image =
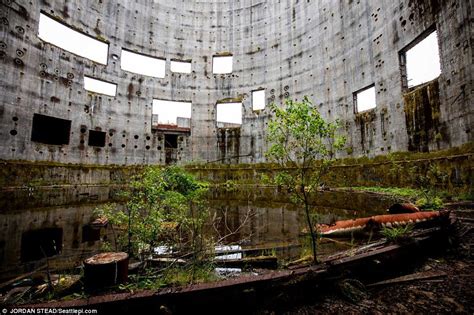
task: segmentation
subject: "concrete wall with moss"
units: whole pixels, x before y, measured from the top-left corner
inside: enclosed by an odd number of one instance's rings
[[[120,191],[126,187],[134,175],[141,171],[142,167],[61,164],[55,163],[37,163],[3,160],[1,164],[0,173],[0,208],[4,214],[23,209],[64,205],[73,205],[89,203],[97,203],[120,200]],[[341,159],[336,161],[324,179],[326,186],[331,187],[373,186],[384,187],[410,187],[417,188],[419,177],[428,177],[430,186],[442,190],[450,191],[454,194],[472,194],[473,187],[474,149],[473,145],[466,145],[458,148],[430,153],[401,153],[373,158]],[[190,164],[184,168],[199,178],[224,189],[226,185],[261,187],[271,184],[270,179],[282,169],[277,165],[265,163],[253,164],[226,165],[216,163],[212,164]]]
[[[127,186],[133,176],[143,168],[132,166],[115,166],[93,165],[65,164],[45,162],[6,161],[0,161],[0,212],[6,214],[12,211],[21,210],[38,207],[67,206],[114,201],[120,200],[120,191]]]
[[[428,188],[443,190],[454,194],[473,195],[474,147],[470,144],[458,148],[430,153],[399,153],[371,158],[349,158],[336,160],[323,180],[326,187],[347,187],[362,186]],[[201,179],[215,183],[224,188],[228,186],[265,186],[272,183],[272,179],[277,173],[286,170],[275,164],[253,164],[225,165],[211,164],[209,165],[191,165],[186,168]],[[420,187],[420,179],[423,179],[425,187]]]
[[[20,259],[23,233],[46,228],[63,228],[62,253],[50,259],[51,268],[77,265],[83,258],[98,250],[98,242],[86,242],[83,228],[93,220],[93,209],[107,202],[124,202],[119,193],[126,188],[134,175],[142,170],[142,166],[118,166],[66,164],[47,162],[34,162],[3,160],[0,164],[0,273],[0,279],[10,277],[14,274],[28,272],[45,264],[45,259],[25,262]],[[418,188],[416,178],[428,176],[430,186],[456,197],[463,195],[472,199],[473,193],[474,146],[467,145],[454,149],[429,153],[401,153],[373,158],[343,159],[337,160],[324,180],[327,187],[375,186],[380,187],[411,187]],[[237,212],[236,225],[240,215],[244,215],[249,207],[249,202],[269,214],[268,221],[258,221],[262,226],[270,223],[270,228],[258,232],[255,242],[271,240],[272,235],[289,232],[286,226],[297,219],[298,213],[288,202],[287,188],[269,185],[269,179],[282,169],[275,164],[256,164],[222,165],[224,164],[187,164],[186,169],[201,179],[211,183],[210,199],[216,209],[224,208]],[[394,199],[359,192],[343,193],[338,190],[320,192],[312,201],[322,216],[331,214],[335,208],[357,211],[359,215],[371,215],[374,210],[381,211],[393,203]],[[346,203],[349,195],[352,203]],[[295,235],[285,234],[289,239]],[[433,170],[440,176],[433,176]]]
[[[266,102],[282,103],[286,98],[300,100],[307,94],[327,120],[342,119],[348,138],[348,147],[343,156],[372,156],[400,151],[429,151],[459,146],[472,141],[472,62],[473,58],[472,23],[473,1],[447,0],[389,0],[293,1],[213,0],[191,1],[146,0],[142,1],[114,0],[107,1],[1,0],[0,12],[0,159],[92,164],[163,164],[167,161],[162,133],[152,128],[152,99],[156,98],[192,101],[191,133],[178,145],[176,156],[177,161],[221,161],[229,163],[253,163],[265,161],[265,127],[271,115],[268,108],[257,112],[252,111],[251,90],[266,89]],[[428,30],[437,29],[442,74],[436,81],[414,91],[406,91],[403,86],[404,72],[400,70],[400,52],[415,42]],[[109,44],[107,65],[98,64],[38,39],[38,24],[41,11],[69,26]],[[33,113],[71,120],[69,144],[51,145],[31,141]],[[165,78],[155,78],[124,71],[120,66],[122,48],[165,59],[167,67]],[[216,120],[216,103],[220,100],[242,101],[243,123],[239,130],[230,132],[218,127]],[[353,92],[371,85],[375,85],[377,108],[361,114],[354,114]],[[116,83],[118,90],[115,98],[83,90],[84,75]],[[233,54],[233,73],[221,75],[212,73],[212,55]],[[192,72],[188,74],[171,73],[168,69],[173,59],[192,60]],[[88,146],[88,130],[99,130],[106,133],[105,147]]]

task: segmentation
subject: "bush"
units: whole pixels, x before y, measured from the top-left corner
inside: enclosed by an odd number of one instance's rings
[[[205,203],[205,197],[208,190],[208,184],[197,181],[194,177],[177,166],[170,167],[149,167],[132,181],[128,189],[123,194],[127,201],[124,209],[117,205],[104,205],[95,210],[96,216],[108,218],[111,225],[121,232],[117,236],[117,249],[126,250],[129,254],[144,259],[153,253],[153,249],[161,245],[171,247],[181,252],[185,251],[192,253],[192,257],[203,252],[202,248],[206,243],[204,239],[203,228],[205,221],[208,217],[209,211]]]
[[[424,197],[422,198],[421,198],[416,201],[416,205],[421,209],[426,210],[437,210],[443,208],[443,202],[441,198],[440,197],[436,197],[428,198]]]
[[[380,233],[390,242],[398,242],[406,240],[409,238],[411,233],[413,229],[413,225],[412,224],[408,224],[403,226],[397,227],[383,227]]]

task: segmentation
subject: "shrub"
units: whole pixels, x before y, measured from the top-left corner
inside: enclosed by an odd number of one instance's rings
[[[410,237],[410,235],[413,229],[413,225],[411,224],[407,224],[407,225],[396,227],[383,227],[380,233],[383,236],[390,242],[398,242],[403,241]]]

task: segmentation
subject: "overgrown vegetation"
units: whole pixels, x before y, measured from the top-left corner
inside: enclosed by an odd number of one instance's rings
[[[343,149],[346,139],[336,133],[340,125],[339,121],[327,122],[322,118],[319,112],[313,105],[306,95],[301,102],[286,100],[284,106],[280,107],[275,104],[269,105],[274,116],[268,124],[267,133],[267,139],[269,146],[266,156],[281,166],[281,170],[273,178],[275,184],[287,187],[292,201],[303,206],[308,228],[311,236],[313,260],[316,263],[316,233],[314,229],[316,221],[310,208],[310,200],[323,184],[322,179],[327,172],[335,157],[336,152]]]
[[[382,236],[386,238],[388,242],[400,242],[406,240],[410,235],[413,230],[414,225],[410,224],[409,224],[397,227],[383,227],[380,232]]]
[[[439,195],[439,191],[438,187],[443,186],[448,179],[448,175],[439,168],[436,164],[432,163],[428,163],[424,170],[418,170],[419,166],[414,166],[410,171],[413,180],[419,188],[422,194],[422,196],[415,202],[419,207],[426,210],[434,210],[439,209],[443,207],[443,202]],[[420,175],[424,173],[424,175]]]
[[[448,174],[432,161],[428,161],[408,168],[395,160],[393,156],[389,154],[390,168],[389,172],[394,176],[404,176],[417,188],[411,188],[405,187],[401,188],[397,187],[353,187],[353,189],[375,192],[387,193],[397,198],[408,199],[408,201],[415,202],[420,209],[429,210],[434,210],[441,209],[444,205],[441,196],[446,193],[441,191],[440,187],[445,187],[449,178]]]
[[[191,283],[198,283],[209,282],[217,280],[218,278],[214,271],[214,266],[211,264],[203,264],[199,265],[190,265],[182,267],[172,267],[158,271],[149,270],[142,274],[129,275],[129,282],[119,286],[119,291],[125,291],[132,292],[139,290],[149,289],[154,290],[169,286],[179,286]]]
[[[206,195],[209,187],[206,183],[197,181],[194,177],[176,166],[166,167],[148,167],[130,183],[130,188],[123,193],[127,201],[124,208],[114,204],[99,207],[95,211],[96,216],[107,218],[114,236],[112,242],[106,241],[108,249],[127,251],[132,256],[144,262],[153,255],[158,248],[163,248],[174,255],[189,258],[193,267],[200,268],[200,262],[209,260],[207,256],[213,251],[208,249],[212,243],[211,237],[205,233],[204,227],[209,217],[209,209],[206,203]]]
[[[416,200],[417,197],[420,196],[421,192],[420,190],[411,188],[389,187],[381,187],[375,186],[367,187],[361,186],[359,187],[351,187],[351,189],[370,192],[381,193],[391,195],[396,198],[406,199],[411,200]]]

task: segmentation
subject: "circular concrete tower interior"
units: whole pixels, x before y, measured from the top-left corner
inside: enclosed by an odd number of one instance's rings
[[[458,146],[471,141],[472,107],[470,102],[472,55],[468,22],[464,23],[470,5],[463,2],[413,1],[257,1],[250,0],[206,1],[22,1],[4,0],[1,7],[2,25],[1,55],[2,59],[2,132],[1,159],[72,163],[128,165],[135,164],[162,164],[194,162],[252,163],[266,162],[266,127],[271,114],[269,103],[283,104],[285,99],[300,100],[306,95],[328,121],[340,120],[348,136],[347,149],[340,157],[376,156],[399,151],[434,151]],[[411,67],[409,53],[429,38],[433,38],[427,68],[439,69],[426,79],[416,82],[410,77],[422,71]],[[414,87],[424,87],[414,94]]]
[[[231,209],[234,227],[245,222],[250,208],[260,213],[247,229],[242,227],[239,233],[251,231],[254,236],[248,242],[255,246],[278,242],[288,244],[299,238],[304,220],[287,196],[295,186],[284,188],[264,182],[286,167],[269,158],[268,128],[275,116],[274,108],[284,108],[287,101],[300,102],[307,98],[327,122],[339,122],[337,133],[345,137],[344,147],[336,153],[326,181],[314,189],[320,193],[321,216],[333,223],[327,209],[338,209],[339,218],[348,219],[377,210],[385,212],[393,199],[376,200],[374,195],[352,194],[355,187],[398,187],[419,189],[421,180],[431,173],[436,189],[472,196],[473,144],[473,23],[474,1],[457,0],[38,0],[0,0],[0,280],[39,268],[48,255],[48,263],[81,263],[88,254],[99,251],[102,234],[90,229],[95,207],[110,202],[123,203],[120,193],[129,188],[132,178],[148,166],[179,166],[212,186],[210,199],[218,210]],[[42,238],[60,245],[45,256],[39,249]],[[351,190],[346,196],[328,190],[328,186]]]

